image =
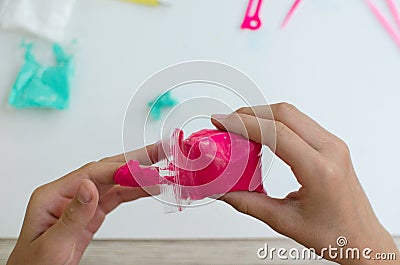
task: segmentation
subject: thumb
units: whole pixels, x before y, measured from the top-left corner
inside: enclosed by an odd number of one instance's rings
[[[84,230],[93,217],[97,207],[98,203],[99,197],[97,189],[95,185],[92,181],[86,179],[82,181],[75,196],[71,202],[64,211],[64,212],[57,222],[52,226],[49,234],[55,238],[62,238],[67,240],[69,238],[73,239]]]
[[[233,192],[225,194],[221,199],[223,201],[229,204],[233,207],[240,212],[251,216],[265,223],[278,232],[282,233],[287,223],[286,220],[289,217],[285,215],[286,206],[281,199],[272,198],[267,195],[263,193],[243,191]]]

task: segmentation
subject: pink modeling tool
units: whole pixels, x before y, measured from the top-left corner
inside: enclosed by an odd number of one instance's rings
[[[249,0],[248,7],[247,5],[246,13],[241,26],[241,29],[245,29],[256,30],[260,28],[262,23],[261,22],[259,15],[260,10],[263,2],[263,0],[254,0]],[[254,14],[253,12],[255,4],[256,1],[257,1],[257,5],[255,9]]]
[[[395,0],[387,0],[387,2],[392,14],[393,15],[398,27],[399,27],[399,31],[400,29],[400,14],[398,9],[394,1]]]
[[[293,5],[286,16],[281,26],[282,29],[286,27],[289,22],[292,18],[294,14],[298,8],[300,3],[301,3],[302,0],[295,0],[294,4]]]
[[[252,191],[263,193],[264,189],[262,184],[261,165],[261,145],[236,134],[218,130],[202,130],[192,134],[188,139],[183,139],[183,132],[177,129],[172,138],[172,154],[174,158],[168,162],[167,168],[145,167],[139,166],[139,161],[130,161],[115,172],[114,177],[114,182],[122,186],[135,187],[146,187],[169,183],[174,187],[175,196],[178,202],[185,199],[198,200],[215,195],[236,191]],[[163,177],[158,173],[166,170],[172,174]],[[179,186],[177,190],[175,186]]]
[[[377,7],[371,0],[366,0],[367,3],[371,9],[374,14],[378,19],[383,26],[388,32],[395,41],[400,48],[400,36],[382,13]]]

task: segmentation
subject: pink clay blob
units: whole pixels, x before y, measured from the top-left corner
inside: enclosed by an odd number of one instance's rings
[[[139,162],[135,160],[130,160],[129,162],[121,167],[115,172],[114,177],[114,182],[122,186],[129,187],[146,187],[158,185],[160,181],[159,173],[157,169],[152,167],[144,168],[140,167]],[[138,180],[140,183],[139,185]]]
[[[130,161],[126,164],[117,170],[114,176],[114,181],[122,186],[137,187],[141,187],[152,186],[167,182],[171,182],[175,184],[179,184],[181,199],[187,199],[198,200],[215,195],[236,191],[254,191],[262,193],[264,192],[261,173],[261,145],[236,134],[218,130],[213,130],[205,129],[194,133],[184,141],[183,131],[177,129],[177,135],[176,139],[172,138],[172,143],[171,147],[173,158],[164,170],[168,170],[172,173],[171,176],[163,177],[159,175],[158,168],[154,167],[140,168],[138,161]]]

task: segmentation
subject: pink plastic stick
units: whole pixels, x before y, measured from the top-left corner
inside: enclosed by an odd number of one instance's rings
[[[400,31],[400,16],[399,11],[394,1],[395,0],[387,0],[387,2],[392,13],[397,24],[399,28]]]
[[[286,16],[281,26],[282,29],[285,28],[293,16],[302,0],[295,0],[295,1],[293,5]]]
[[[400,35],[395,31],[394,27],[393,27],[382,13],[372,1],[368,0],[366,0],[367,3],[371,9],[374,14],[378,19],[383,26],[385,28],[395,41],[400,48]]]
[[[241,26],[241,29],[245,29],[256,30],[260,28],[262,23],[261,22],[259,15],[263,0],[255,0],[249,0],[248,7],[247,5],[246,13]],[[251,14],[254,4],[255,1],[257,1],[258,2],[254,14]]]

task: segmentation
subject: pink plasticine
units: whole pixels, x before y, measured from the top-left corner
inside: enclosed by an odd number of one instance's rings
[[[386,18],[372,1],[368,0],[366,0],[367,3],[371,9],[375,16],[376,16],[383,26],[388,32],[399,46],[400,46],[400,36],[395,30]]]
[[[264,0],[249,0],[248,7],[247,5],[246,13],[241,26],[241,29],[245,29],[256,30],[260,28],[262,23],[260,19],[259,14],[263,1]],[[251,14],[253,5],[254,6],[254,1],[257,1],[257,5],[255,11],[253,15]]]
[[[174,161],[170,161],[168,168],[177,174],[174,176],[167,177],[167,180],[179,184],[181,188],[181,196],[183,200],[189,198],[195,200],[201,199],[218,194],[224,194],[228,192],[239,191],[254,191],[263,193],[261,170],[261,145],[257,143],[250,141],[239,135],[218,130],[202,130],[193,134],[187,139],[183,140],[183,134],[182,130],[175,144],[181,149]],[[151,186],[159,184],[160,180],[157,169],[153,168],[140,168],[138,161],[130,161],[116,172],[114,177],[115,183],[125,186],[138,187],[146,185]],[[142,178],[148,179],[142,182]]]
[[[114,177],[114,182],[122,186],[129,187],[146,187],[158,185],[160,180],[159,173],[156,167],[152,167],[144,168],[140,167],[139,162],[135,160],[131,160],[126,164],[121,167],[115,172]],[[139,179],[140,185],[138,182]]]
[[[180,156],[184,156],[182,160],[190,161],[185,163],[180,162],[178,157],[178,165],[175,165],[173,160],[170,166],[177,167],[179,181],[182,186],[182,196],[185,200],[188,196],[193,199],[200,199],[217,194],[223,194],[234,191],[252,191],[263,192],[261,172],[261,145],[257,143],[250,141],[239,135],[218,130],[210,130],[206,129],[192,134],[188,139],[184,140],[182,131],[177,144],[180,146],[181,151]],[[191,166],[187,167],[188,163]],[[210,162],[210,155],[212,158]]]
[[[301,0],[295,0],[294,4],[293,5],[286,16],[281,26],[282,29],[285,28],[292,18],[294,14],[298,8],[300,3],[301,3]]]

